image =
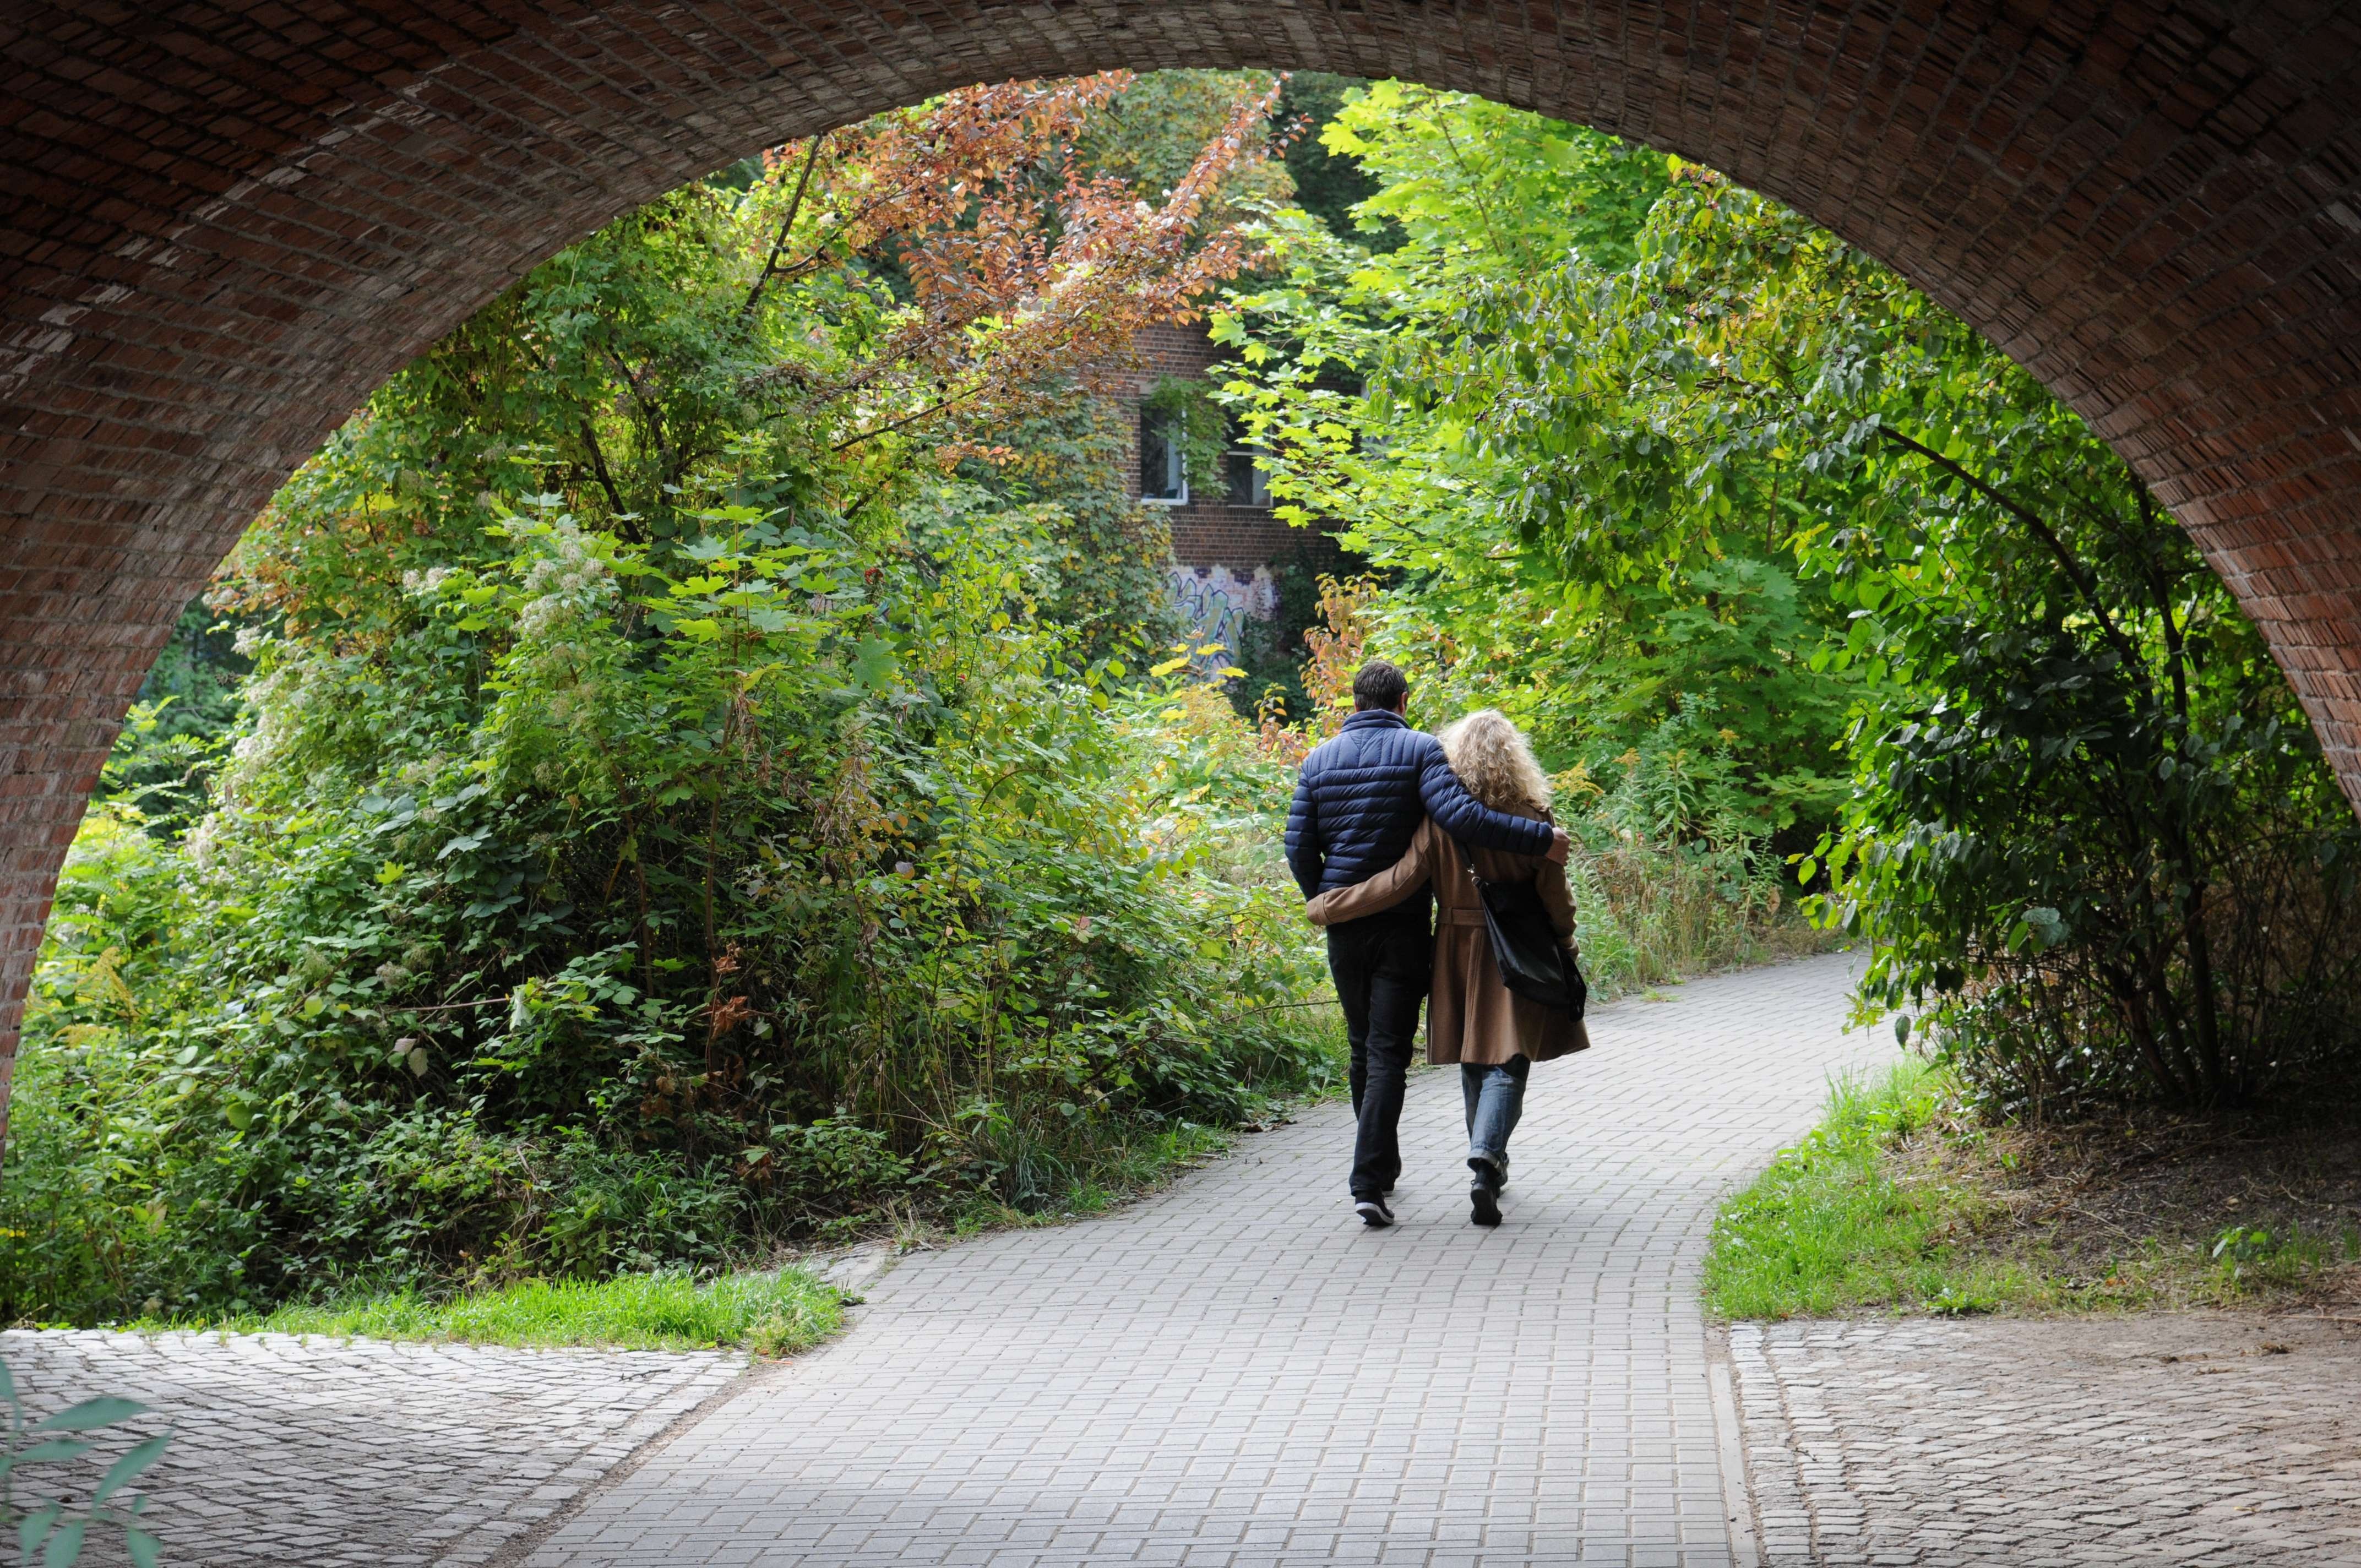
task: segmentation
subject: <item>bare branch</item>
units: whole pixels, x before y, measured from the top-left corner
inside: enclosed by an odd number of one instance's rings
[[[827,136],[823,134],[813,138],[787,210],[763,268],[740,311],[741,318],[752,316],[767,284],[779,270],[779,266]]]
[[[1879,433],[1891,442],[1915,453],[1957,478],[2030,528],[2051,553],[2096,618],[2103,632],[2122,660],[2128,673],[2145,674],[2146,666],[2134,646],[2109,614],[2091,576],[2045,520],[1952,459],[1886,425],[1879,424]]]

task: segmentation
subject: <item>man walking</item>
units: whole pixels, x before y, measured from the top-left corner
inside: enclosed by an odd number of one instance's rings
[[[1563,864],[1571,845],[1563,828],[1491,810],[1469,794],[1451,771],[1437,740],[1406,723],[1408,685],[1400,670],[1385,660],[1370,660],[1356,674],[1353,685],[1356,711],[1336,736],[1314,750],[1301,765],[1285,836],[1288,862],[1306,898],[1365,880],[1400,861],[1424,817],[1469,846],[1545,857]],[[1431,891],[1425,891],[1388,911],[1327,927],[1329,960],[1351,1043],[1349,1080],[1357,1124],[1350,1191],[1357,1215],[1372,1228],[1394,1223],[1385,1198],[1400,1172],[1398,1127],[1409,1063],[1432,970]]]

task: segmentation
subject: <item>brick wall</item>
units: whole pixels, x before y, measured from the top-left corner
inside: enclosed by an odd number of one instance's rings
[[[1303,66],[1462,87],[1631,136],[1730,171],[1887,259],[1989,334],[2094,422],[2159,490],[2265,628],[2348,785],[2361,798],[2361,22],[2348,0],[1674,0],[1644,5],[1517,0],[342,0],[335,5],[22,1],[0,27],[0,1083],[56,868],[118,720],[178,610],[272,488],[375,384],[534,261],[621,210],[764,145],[972,81],[1115,66]]]
[[[1202,571],[1224,570],[1246,578],[1260,568],[1304,556],[1316,571],[1334,571],[1345,562],[1344,554],[1322,529],[1295,527],[1279,520],[1268,507],[1231,504],[1224,493],[1201,494],[1193,488],[1187,502],[1164,506],[1172,534],[1172,556],[1176,565]],[[1148,395],[1161,378],[1199,378],[1217,374],[1224,354],[1202,323],[1171,323],[1151,327],[1134,342],[1142,364],[1136,378],[1136,396],[1126,408],[1133,495],[1143,494],[1137,400]]]

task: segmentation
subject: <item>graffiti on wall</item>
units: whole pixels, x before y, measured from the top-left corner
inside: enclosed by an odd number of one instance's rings
[[[1270,620],[1278,610],[1278,592],[1268,567],[1257,567],[1249,577],[1240,578],[1224,566],[1195,567],[1175,563],[1169,569],[1170,603],[1183,624],[1184,637],[1198,648],[1218,646],[1227,652],[1206,655],[1198,661],[1209,676],[1216,667],[1230,664],[1240,647],[1246,620]]]

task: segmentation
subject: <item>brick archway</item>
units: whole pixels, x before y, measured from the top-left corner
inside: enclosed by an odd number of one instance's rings
[[[25,6],[1,27],[0,157],[9,176],[0,267],[0,1119],[25,987],[58,867],[122,715],[178,611],[276,485],[378,382],[531,265],[620,211],[758,148],[977,80],[1129,67],[1260,65],[1409,77],[1479,93],[1677,150],[1781,198],[1908,274],[2040,376],[2139,466],[2262,623],[2356,799],[2361,801],[2361,29],[2334,0],[343,0],[338,4],[113,3]]]

